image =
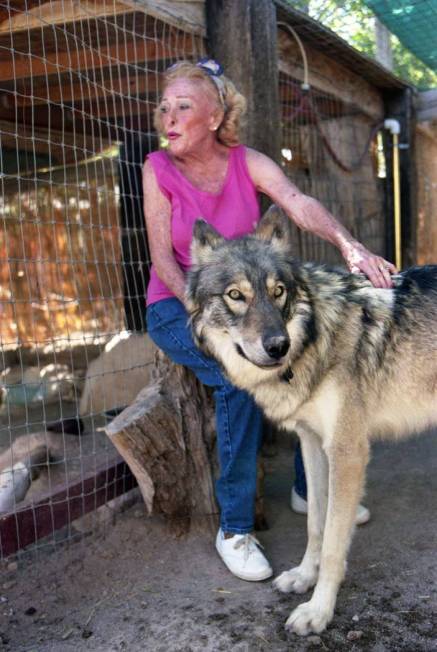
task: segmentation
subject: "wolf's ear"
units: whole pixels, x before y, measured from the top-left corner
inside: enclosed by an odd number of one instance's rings
[[[191,244],[191,255],[192,263],[196,265],[208,263],[211,254],[217,246],[224,242],[224,238],[212,227],[208,223],[201,219],[197,219],[193,229],[193,236]]]
[[[275,205],[272,205],[263,216],[258,224],[254,234],[257,238],[268,242],[278,251],[282,253],[291,253],[292,243],[290,221],[282,209]]]

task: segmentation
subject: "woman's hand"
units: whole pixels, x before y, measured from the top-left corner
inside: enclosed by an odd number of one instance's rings
[[[357,241],[350,241],[342,245],[341,252],[351,273],[364,273],[375,287],[382,288],[391,288],[393,285],[391,275],[398,271],[394,265],[383,258],[372,253]]]
[[[250,175],[258,190],[266,194],[279,206],[284,210],[299,228],[312,233],[335,245],[341,252],[351,272],[356,273],[363,272],[375,287],[389,288],[393,286],[390,274],[398,272],[396,267],[381,257],[373,254],[353,238],[341,223],[319,202],[315,199],[302,193],[286,176],[281,168],[265,155],[248,148],[246,152],[246,159]]]

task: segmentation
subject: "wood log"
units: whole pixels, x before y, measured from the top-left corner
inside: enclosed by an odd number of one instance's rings
[[[218,508],[214,496],[215,456],[215,421],[213,400],[208,390],[198,382],[193,373],[184,368],[169,361],[163,353],[157,352],[152,382],[139,393],[135,401],[105,428],[107,434],[134,474],[149,512],[160,513],[168,518],[172,533],[179,536],[194,528],[211,534],[216,531],[218,524]]]
[[[157,351],[151,383],[140,392],[135,401],[111,422],[105,429],[111,441],[129,466],[137,481],[149,513],[161,514],[168,519],[170,531],[174,536],[181,536],[192,530],[213,536],[217,532],[219,511],[214,494],[214,480],[219,475],[216,448],[215,413],[212,392],[198,381],[192,372],[171,362],[161,351]],[[264,514],[264,467],[261,457],[258,462],[257,493],[255,507],[255,530],[268,529]]]

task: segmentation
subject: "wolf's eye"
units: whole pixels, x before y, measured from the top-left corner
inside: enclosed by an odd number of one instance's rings
[[[239,290],[235,289],[231,289],[228,293],[228,296],[233,300],[244,300],[244,296]]]
[[[275,298],[279,298],[280,297],[284,294],[285,290],[285,287],[282,285],[277,285],[275,288],[273,293]]]

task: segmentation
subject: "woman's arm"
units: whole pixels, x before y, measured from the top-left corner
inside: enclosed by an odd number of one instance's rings
[[[144,211],[150,252],[153,265],[158,276],[180,301],[184,302],[185,286],[185,280],[183,272],[175,260],[171,240],[171,206],[169,201],[162,193],[157,183],[154,171],[149,161],[146,161],[143,168],[143,181]]]
[[[319,202],[315,199],[302,193],[286,176],[279,166],[266,156],[254,150],[248,148],[246,158],[250,175],[258,190],[266,194],[289,215],[292,220],[302,229],[317,235],[339,248],[351,272],[364,272],[375,287],[393,287],[390,274],[397,271],[393,265],[379,256],[374,255],[352,237],[345,227]]]

